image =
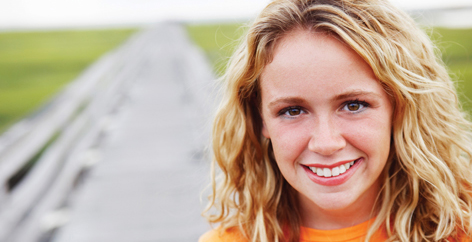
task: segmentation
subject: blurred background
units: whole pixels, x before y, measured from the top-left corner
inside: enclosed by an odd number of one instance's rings
[[[270,1],[264,0],[0,0],[0,135],[0,193],[0,241],[194,241],[209,226],[200,225],[186,237],[151,235],[145,240],[130,239],[142,236],[142,226],[154,231],[157,225],[143,225],[119,239],[105,236],[102,232],[98,237],[81,237],[76,234],[95,229],[82,227],[68,230],[70,235],[58,236],[60,229],[74,218],[74,206],[81,207],[73,200],[81,196],[69,191],[94,178],[105,179],[101,171],[89,174],[98,161],[114,158],[132,156],[130,152],[120,156],[116,150],[136,149],[140,160],[149,160],[137,176],[142,178],[145,171],[160,175],[157,180],[141,178],[147,182],[135,185],[132,194],[117,192],[122,197],[142,196],[133,193],[149,185],[154,188],[142,192],[156,195],[148,205],[159,203],[163,197],[175,196],[175,199],[163,206],[187,207],[180,202],[190,195],[197,205],[191,212],[193,217],[198,217],[204,203],[197,198],[207,182],[209,157],[205,155],[208,139],[208,124],[205,120],[211,112],[202,111],[207,117],[203,117],[196,111],[205,109],[205,103],[211,103],[212,95],[206,95],[216,79],[224,73],[227,60],[252,20]],[[472,4],[471,0],[390,0],[393,4],[407,11],[433,39],[456,84],[464,110],[472,114]],[[179,115],[178,110],[186,110],[192,115],[198,115],[201,120],[190,127],[184,126],[191,122],[160,121],[157,116],[136,135],[126,136],[127,131],[116,131],[117,127],[126,128],[126,117],[117,122],[120,111],[131,98],[137,109],[149,114],[158,109],[161,116]],[[133,83],[150,77],[168,82],[155,87],[165,100],[146,99],[145,109],[137,106],[141,97],[145,97],[147,86],[133,89]],[[154,163],[170,157],[160,158],[161,153],[184,154],[174,168],[167,165],[151,168]],[[173,138],[176,145],[146,156],[139,150],[149,144],[171,144]],[[181,175],[182,166],[193,166],[198,172],[179,180],[171,180]],[[179,224],[187,216],[173,212],[164,212]],[[140,219],[147,213],[145,206],[132,204],[142,200],[135,199],[121,206],[136,206],[143,210]],[[128,116],[141,117],[134,105],[128,105]],[[100,142],[108,135],[114,137],[116,143],[107,146]],[[161,188],[175,182],[179,185],[169,187],[183,191],[176,194]],[[158,67],[177,72],[159,78]],[[121,168],[120,179],[134,172],[133,168]],[[193,57],[182,57],[178,49],[185,49],[185,53],[195,53]],[[160,211],[153,211],[162,220],[171,221]],[[150,132],[152,125],[162,127],[160,131]],[[201,86],[191,82],[199,78],[203,80]],[[196,136],[188,143],[180,142],[190,136]],[[103,165],[103,172],[109,174],[111,168]],[[200,124],[204,125],[206,130],[196,132]],[[178,163],[183,160],[192,160],[192,164]],[[93,207],[91,214],[104,208]],[[102,113],[98,112],[98,106],[106,107]],[[128,158],[134,162],[130,167],[135,167],[140,163]],[[94,200],[85,200],[89,204],[99,203]],[[189,184],[199,184],[189,191]],[[95,197],[102,197],[103,192],[96,192]],[[55,195],[44,195],[55,189]],[[17,234],[32,234],[29,238]],[[109,213],[114,213],[121,209],[115,208]],[[135,125],[128,130],[139,130]],[[110,231],[121,230],[111,226]],[[117,136],[109,135],[114,129]],[[173,92],[179,95],[174,101]],[[165,225],[171,232],[174,227]],[[144,135],[153,135],[157,140]],[[199,103],[199,107],[193,107],[194,103]],[[63,187],[57,184],[70,184]]]
[[[0,0],[0,133],[25,115],[36,109],[101,55],[114,48],[140,29],[162,21],[174,21],[184,23],[190,36],[205,52],[214,67],[215,73],[219,76],[224,70],[226,59],[231,53],[238,39],[244,32],[244,26],[270,1],[266,0],[178,0],[172,1],[158,0],[21,0]],[[392,0],[394,4],[409,12],[424,28],[434,40],[443,54],[443,59],[449,67],[452,75],[463,95],[462,100],[467,110],[471,108],[465,97],[472,97],[472,88],[466,80],[472,80],[470,57],[472,49],[472,4],[470,0],[431,1],[411,0]]]

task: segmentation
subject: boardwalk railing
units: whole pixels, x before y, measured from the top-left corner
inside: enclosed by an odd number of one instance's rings
[[[135,69],[144,63],[140,59],[140,52],[145,51],[145,46],[153,43],[146,43],[146,30],[134,36],[120,48],[104,56],[68,86],[49,104],[38,113],[18,123],[3,135],[0,139],[0,203],[0,242],[20,242],[38,241],[45,237],[52,230],[61,223],[61,208],[66,205],[68,196],[76,183],[82,172],[99,158],[95,149],[101,137],[106,133],[110,119],[119,107],[135,77]]]

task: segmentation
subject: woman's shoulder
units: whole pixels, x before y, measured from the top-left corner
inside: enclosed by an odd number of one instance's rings
[[[472,237],[465,232],[461,230],[458,234],[456,238],[452,238],[452,237],[447,240],[450,242],[470,242],[472,241]]]
[[[243,235],[237,227],[222,230],[221,226],[217,228],[209,231],[204,234],[200,237],[199,242],[248,242],[248,241]]]

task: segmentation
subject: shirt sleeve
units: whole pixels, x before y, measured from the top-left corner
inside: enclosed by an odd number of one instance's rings
[[[204,234],[199,238],[198,242],[216,242],[223,241],[219,238],[217,230],[210,230]]]
[[[234,228],[228,229],[224,231],[221,231],[220,227],[215,229],[211,230],[202,235],[199,239],[198,242],[248,242],[244,237],[239,231],[238,229]]]

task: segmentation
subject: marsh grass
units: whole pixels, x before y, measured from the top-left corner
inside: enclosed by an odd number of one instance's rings
[[[230,23],[228,24],[213,24],[191,25],[187,25],[187,30],[190,36],[198,46],[204,50],[213,67],[214,72],[220,77],[225,72],[227,63],[231,55],[239,44],[241,39],[247,28],[243,23]]]
[[[457,29],[435,28],[430,32],[430,35],[438,47],[442,54],[442,58],[444,62],[449,68],[451,77],[455,82],[464,110],[468,111],[469,114],[472,114],[472,28],[468,29]]]
[[[98,30],[31,32],[18,32],[0,33],[0,133],[12,124],[40,107],[64,86],[76,77],[89,65],[106,52],[116,47],[133,33],[135,29],[116,29],[112,30]]]

